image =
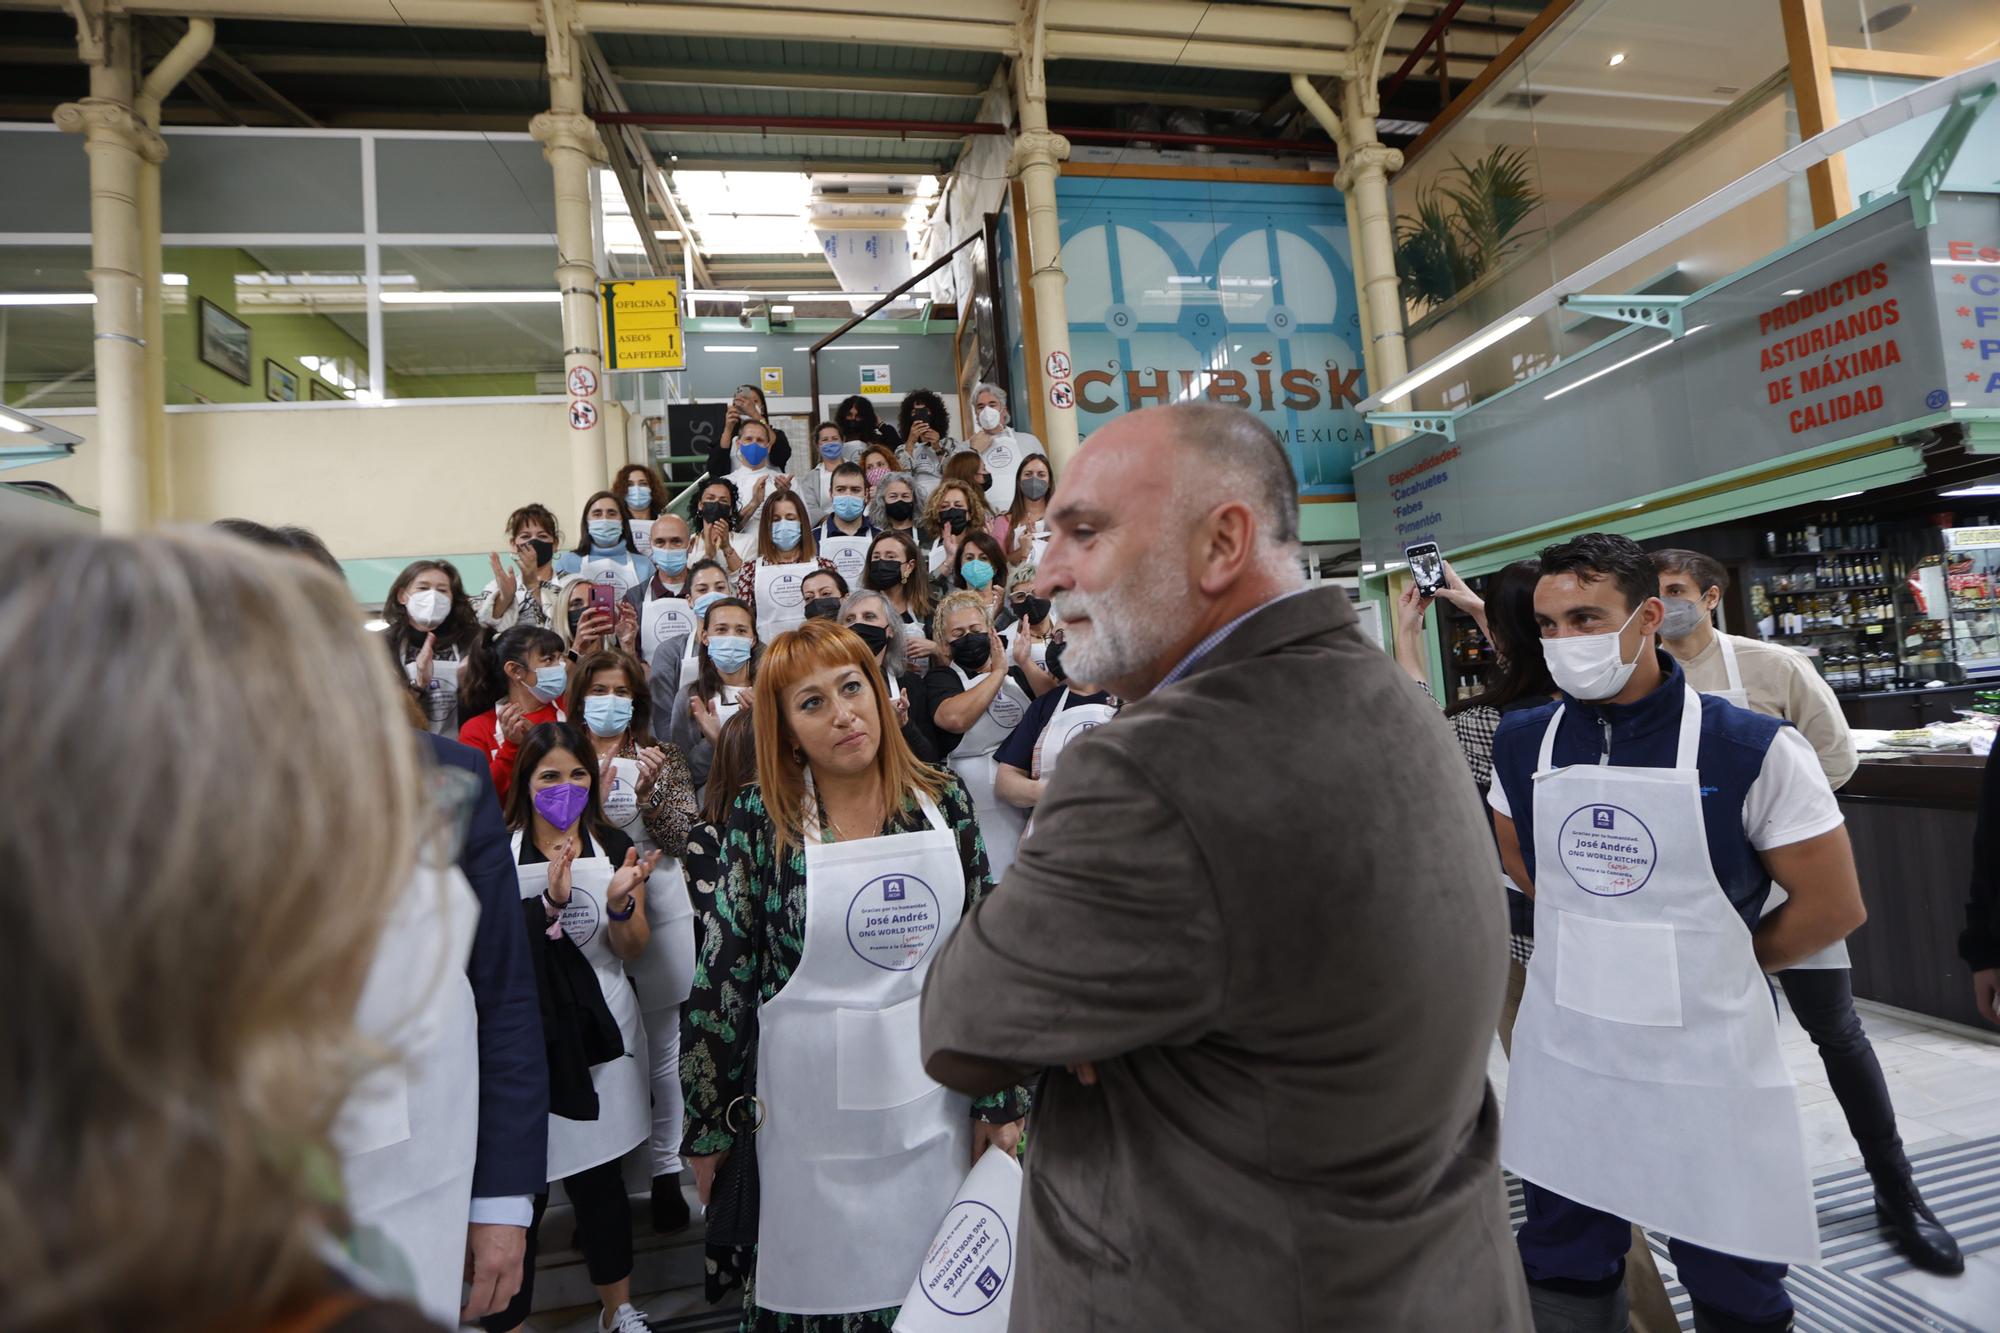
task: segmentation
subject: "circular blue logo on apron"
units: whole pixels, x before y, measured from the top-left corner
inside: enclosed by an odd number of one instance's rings
[[[910,874],[886,874],[869,881],[857,892],[848,909],[847,931],[851,946],[864,961],[886,970],[909,971],[918,967],[936,942],[942,918],[938,896],[926,882]]]
[[[1011,1271],[1014,1244],[1004,1221],[995,1210],[983,1203],[967,1199],[956,1204],[946,1218],[939,1236],[926,1256],[920,1273],[921,1289],[929,1302],[948,1315],[967,1316],[989,1307],[1004,1288]]]
[[[1655,839],[1644,823],[1623,807],[1595,804],[1576,809],[1563,822],[1557,839],[1560,862],[1579,888],[1598,897],[1624,896],[1644,888],[1658,862],[1658,851]]]
[[[595,899],[586,889],[573,886],[569,897],[557,921],[562,930],[579,949],[585,947],[594,936],[599,926],[599,916]]]

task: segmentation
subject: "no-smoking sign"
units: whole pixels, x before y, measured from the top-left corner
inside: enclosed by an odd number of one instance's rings
[[[1049,378],[1057,380],[1068,379],[1071,374],[1071,362],[1067,353],[1061,350],[1051,351],[1046,359],[1046,371]]]
[[[571,401],[569,405],[569,423],[574,430],[589,430],[597,424],[598,414],[596,406],[586,399],[579,398]]]
[[[1049,400],[1052,406],[1058,409],[1071,409],[1074,405],[1074,393],[1071,383],[1067,380],[1061,380],[1051,384],[1049,391]]]
[[[573,398],[587,398],[597,393],[598,383],[596,375],[588,366],[578,365],[569,371],[567,381],[569,392]]]

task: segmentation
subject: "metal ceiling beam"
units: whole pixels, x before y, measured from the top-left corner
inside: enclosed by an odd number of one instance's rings
[[[613,127],[604,137],[610,142],[613,155],[630,164],[632,179],[620,178],[629,208],[641,222],[642,241],[657,272],[664,274],[675,270],[667,264],[664,250],[646,222],[653,202],[660,204],[670,228],[688,239],[694,231],[644,132],[631,127]],[[585,66],[592,102],[619,113],[630,109],[596,37],[585,31],[579,43],[580,58]],[[704,257],[698,245],[687,244],[680,253],[680,270],[695,283],[707,284],[710,280]]]
[[[893,139],[917,137],[955,139],[971,135],[1005,136],[1009,129],[999,122],[965,122],[794,115],[727,115],[700,113],[597,111],[589,113],[599,125],[644,127],[655,130],[696,129],[725,133],[740,130],[833,135],[847,137],[883,137]]]
[[[650,86],[714,87],[772,90],[794,90],[888,94],[925,97],[977,98],[985,93],[990,80],[944,78],[920,75],[903,76],[890,71],[815,72],[764,68],[727,69],[710,66],[671,68],[620,64],[613,67],[615,75],[623,83]]]
[[[281,115],[292,118],[293,123],[312,128],[325,128],[321,122],[297,106],[223,49],[216,47],[209,51],[204,62],[225,75],[253,97]]]
[[[885,175],[923,174],[942,174],[950,169],[951,159],[881,159],[787,156],[753,157],[680,152],[667,169],[695,169],[711,171],[767,171],[841,173]]]

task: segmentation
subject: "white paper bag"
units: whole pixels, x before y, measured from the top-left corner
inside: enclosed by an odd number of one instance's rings
[[[1006,1333],[1018,1255],[1018,1218],[1023,1172],[1012,1155],[990,1147],[966,1177],[928,1250],[893,1327],[895,1333]]]

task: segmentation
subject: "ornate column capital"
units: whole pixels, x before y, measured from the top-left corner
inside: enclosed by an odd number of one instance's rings
[[[1009,174],[1018,177],[1028,166],[1041,165],[1053,166],[1069,158],[1071,145],[1064,136],[1045,129],[1021,131],[1016,137],[1010,157]]]
[[[551,109],[538,114],[529,122],[529,134],[543,146],[545,160],[553,161],[552,154],[560,149],[581,152],[597,164],[608,162],[608,155],[602,144],[595,123],[583,112]]]
[[[168,153],[164,140],[157,132],[150,129],[129,104],[110,99],[91,97],[59,106],[53,114],[53,122],[61,131],[83,134],[87,141],[111,141],[136,153],[155,164],[163,162]]]

